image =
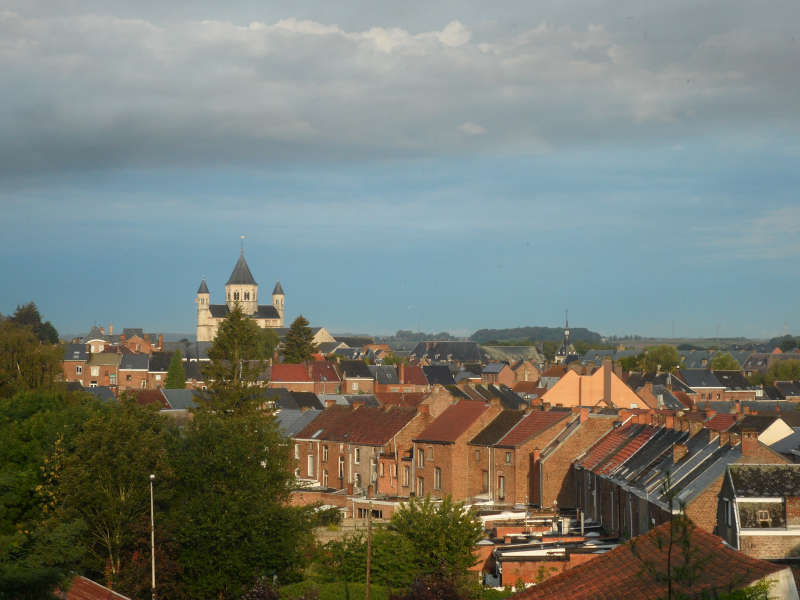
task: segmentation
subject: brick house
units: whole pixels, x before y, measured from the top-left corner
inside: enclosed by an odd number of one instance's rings
[[[497,498],[498,487],[493,484],[497,474],[494,446],[521,420],[525,417],[525,412],[521,410],[503,410],[469,442],[468,460],[469,464],[469,479],[468,499],[473,500],[493,500],[497,499],[505,501],[505,493],[502,498]]]
[[[511,368],[508,363],[490,363],[483,367],[481,374],[481,379],[484,384],[504,385],[510,388],[516,383],[516,377],[514,372]]]
[[[365,362],[360,360],[341,360],[339,363],[339,371],[341,374],[341,392],[344,394],[357,394],[362,393],[371,394],[374,390],[374,378]]]
[[[118,384],[119,367],[122,355],[115,353],[100,352],[91,354],[83,374],[84,376],[83,385],[86,387],[116,387]]]
[[[398,472],[398,458],[403,449],[409,447],[411,437],[425,427],[429,419],[427,411],[401,407],[386,409],[375,407],[334,405],[329,407],[294,436],[294,457],[297,462],[298,477],[318,482],[321,487],[352,490],[355,494],[366,493],[372,498],[376,494],[397,495],[400,487],[397,482]]]
[[[271,368],[270,379],[267,385],[268,388],[284,388],[290,391],[311,392],[315,392],[315,383],[312,377],[312,368],[310,364],[306,363],[295,364],[287,363],[273,364]],[[328,393],[338,393],[332,389]]]
[[[413,440],[412,462],[403,465],[404,471],[401,475],[401,486],[406,487],[418,496],[429,495],[442,498],[450,494],[456,502],[468,499],[470,486],[469,477],[469,450],[468,441],[474,438],[500,411],[499,406],[473,400],[461,400],[450,406]]]
[[[733,547],[752,557],[773,560],[796,557],[800,548],[800,465],[778,465],[736,464],[729,465],[720,493],[717,517],[719,535]]]
[[[612,369],[611,361],[607,360],[592,375],[582,375],[572,370],[568,370],[542,397],[543,402],[547,402],[552,406],[572,407],[577,406],[603,406],[613,408],[638,408],[644,406],[644,402]]]
[[[138,390],[147,388],[149,381],[149,356],[146,354],[130,354],[122,354],[119,369],[119,388],[122,390]]]
[[[311,362],[311,372],[310,374],[314,384],[314,393],[323,395],[330,394],[338,394],[341,387],[341,379],[333,363],[325,360]]]
[[[89,358],[89,354],[86,349],[86,345],[81,343],[70,343],[64,345],[64,356],[62,364],[62,369],[63,377],[65,382],[84,382],[84,372],[86,369]]]
[[[148,371],[148,389],[155,389],[164,387],[166,383],[166,379],[172,357],[172,354],[168,352],[153,352],[150,356]]]

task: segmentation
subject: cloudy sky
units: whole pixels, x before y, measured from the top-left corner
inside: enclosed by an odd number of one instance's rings
[[[567,307],[574,323],[608,334],[742,335],[764,337],[800,329],[798,260],[800,256],[800,77],[800,37],[796,1],[516,1],[336,2],[100,1],[0,0],[0,197],[4,243],[0,245],[0,313],[32,299],[61,332],[82,332],[95,323],[192,333],[195,321],[194,293],[204,275],[218,303],[244,233],[246,259],[265,292],[280,278],[290,319],[300,313],[333,331],[388,332],[401,328],[469,333],[477,328],[559,324]]]

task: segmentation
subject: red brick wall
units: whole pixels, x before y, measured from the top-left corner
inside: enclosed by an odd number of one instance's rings
[[[800,533],[795,535],[779,536],[740,536],[740,551],[752,557],[769,560],[787,558],[792,556],[796,557],[800,551]]]
[[[88,367],[87,366],[85,361],[77,361],[65,360],[62,364],[62,369],[64,381],[69,382],[84,382],[84,373]],[[77,373],[77,367],[81,367],[82,371],[81,373]]]
[[[311,381],[307,382],[292,382],[270,381],[267,386],[269,388],[284,388],[289,391],[302,392],[314,392],[315,383]],[[335,393],[333,384],[329,382],[328,393]]]
[[[91,376],[93,366],[86,365],[83,370],[83,384],[85,387],[89,387],[93,381],[98,386],[104,386],[117,385],[119,380],[118,376],[116,378],[116,383],[111,383],[111,375],[118,375],[118,372],[117,367],[104,365],[96,366],[93,368],[97,368],[99,374],[96,376]]]
[[[147,389],[148,381],[149,379],[147,371],[133,370],[119,370],[119,388],[122,390],[130,390]],[[142,381],[144,381],[146,385],[142,386]]]
[[[370,394],[374,392],[374,380],[362,379],[355,379],[345,378],[342,382],[342,386],[341,393],[349,395],[361,393],[365,393]]]
[[[590,561],[599,555],[590,553],[568,554],[564,559],[558,560],[502,561],[502,577],[501,586],[514,586],[520,578],[526,583],[537,583],[576,566]]]
[[[289,503],[294,506],[305,506],[317,504],[326,504],[346,509],[346,516],[352,519],[354,507],[358,516],[358,509],[367,509],[370,505],[370,500],[363,498],[355,498],[346,495],[313,491],[295,490],[290,494]],[[383,512],[382,519],[390,519],[394,511],[398,509],[400,505],[399,503],[386,502],[379,502],[372,501],[372,510],[379,510]]]

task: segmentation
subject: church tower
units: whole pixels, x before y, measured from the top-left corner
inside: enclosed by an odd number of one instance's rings
[[[247,315],[252,315],[256,313],[258,309],[258,286],[252,275],[243,255],[243,249],[225,286],[226,292],[226,303],[231,311],[237,302],[241,307],[243,312]]]
[[[212,332],[213,326],[211,318],[210,305],[210,293],[204,277],[196,294],[195,302],[197,305],[197,326],[196,339],[199,341],[211,341],[213,336]]]
[[[285,296],[280,281],[277,281],[272,293],[272,299],[274,308],[276,309],[280,317],[280,327],[284,327],[284,304]]]

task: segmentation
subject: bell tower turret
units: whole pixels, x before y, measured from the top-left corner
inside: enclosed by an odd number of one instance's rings
[[[277,311],[280,317],[280,327],[284,327],[284,305],[285,295],[282,287],[280,281],[277,281],[272,294],[273,306]]]
[[[212,337],[212,328],[210,308],[210,293],[204,277],[196,294],[195,302],[197,306],[197,328],[196,337],[197,341],[211,341]]]

